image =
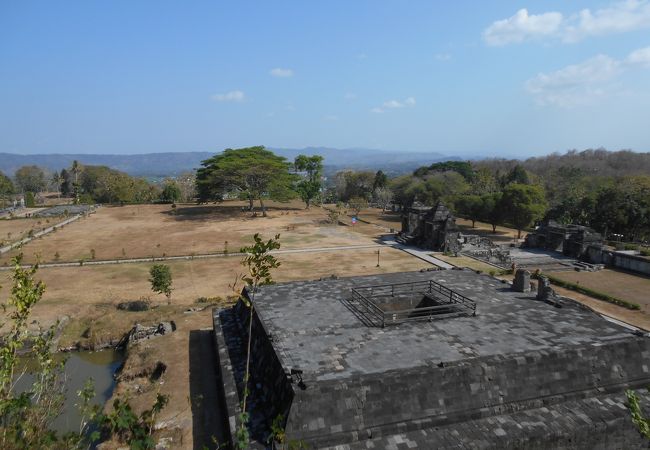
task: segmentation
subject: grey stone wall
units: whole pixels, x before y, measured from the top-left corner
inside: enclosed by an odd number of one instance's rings
[[[597,264],[602,264],[650,276],[650,259],[637,255],[633,255],[612,251],[606,250],[599,246],[589,246],[586,253],[589,262]]]
[[[341,381],[319,382],[305,379],[306,390],[296,392],[287,423],[286,435],[293,439],[303,440],[316,447],[341,444],[358,440],[474,420],[583,399],[603,393],[621,392],[628,387],[642,387],[650,382],[650,367],[641,361],[650,361],[650,341],[646,338],[631,338],[599,346],[589,345],[470,359],[441,367],[432,366],[353,377]]]

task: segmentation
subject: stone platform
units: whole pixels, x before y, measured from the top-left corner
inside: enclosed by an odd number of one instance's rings
[[[251,428],[259,446],[263,447],[271,421],[281,414],[288,438],[304,442],[312,448],[456,448],[464,446],[486,448],[645,448],[624,405],[626,388],[638,389],[644,406],[649,407],[650,396],[640,388],[650,384],[650,339],[607,321],[590,310],[569,301],[560,309],[534,299],[534,295],[514,292],[494,278],[464,269],[435,272],[414,272],[309,282],[292,282],[263,287],[254,295],[247,293],[254,303],[251,395]],[[407,323],[381,328],[368,324],[356,310],[351,292],[353,287],[427,281],[432,279],[476,302],[476,316]],[[249,311],[241,302],[234,307],[214,312],[215,339],[221,368],[220,382],[223,386],[224,405],[229,411],[231,430],[235,430],[241,394]]]

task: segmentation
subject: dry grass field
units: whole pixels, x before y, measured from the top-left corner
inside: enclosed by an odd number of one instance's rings
[[[569,272],[561,272],[549,273],[553,276],[613,296],[639,304],[643,313],[650,314],[650,278],[615,270],[606,269],[596,272],[577,272],[573,271]]]
[[[466,267],[475,270],[481,271],[487,273],[498,272],[502,269],[500,269],[491,265],[463,255],[455,256],[448,256],[441,253],[435,253],[435,257],[441,260],[458,267]]]
[[[93,251],[97,260],[197,254],[222,252],[227,244],[229,252],[238,251],[241,246],[250,243],[253,234],[260,232],[269,237],[279,232],[282,237],[283,248],[326,247],[369,244],[374,242],[372,238],[382,230],[375,227],[365,233],[365,238],[348,227],[326,224],[326,213],[322,208],[314,207],[306,211],[300,202],[288,203],[270,203],[268,217],[252,217],[250,212],[242,211],[243,202],[231,201],[216,205],[179,205],[175,210],[169,205],[142,205],[100,208],[96,213],[43,238],[27,244],[23,249],[26,262],[34,262],[40,257],[40,262],[51,262],[56,260],[63,261],[91,260]],[[0,257],[0,264],[6,264],[16,252],[11,252]]]
[[[62,316],[69,316],[72,320],[61,343],[62,347],[81,339],[81,333],[89,327],[95,329],[95,338],[102,340],[124,333],[138,320],[156,321],[167,315],[187,309],[190,305],[197,306],[196,302],[199,297],[226,297],[234,293],[230,287],[245,269],[240,263],[241,258],[237,256],[218,258],[168,262],[173,274],[173,292],[170,307],[164,296],[152,293],[148,279],[151,263],[119,264],[100,266],[81,266],[39,269],[38,276],[46,285],[45,295],[34,311],[34,318],[44,325],[50,325]],[[432,267],[427,263],[395,249],[381,247],[380,252],[380,268],[376,267],[377,257],[375,249],[340,250],[336,251],[277,255],[282,265],[274,274],[276,281],[312,279],[333,275],[344,276],[416,270]],[[153,311],[139,313],[118,311],[115,306],[121,302],[140,299],[149,297],[158,308]],[[0,285],[8,286],[10,272],[0,272]]]
[[[15,242],[23,238],[27,237],[30,231],[37,232],[60,221],[60,219],[52,218],[16,218],[12,219],[0,219],[0,243],[7,243]]]

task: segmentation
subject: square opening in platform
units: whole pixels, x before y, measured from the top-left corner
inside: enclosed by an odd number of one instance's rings
[[[410,321],[432,320],[463,316],[473,316],[476,312],[476,303],[464,296],[438,283],[431,280],[422,282],[400,283],[383,285],[358,287],[352,288],[352,299],[357,310],[364,315],[367,320],[374,325],[383,326]]]

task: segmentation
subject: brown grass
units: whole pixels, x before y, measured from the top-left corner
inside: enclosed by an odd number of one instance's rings
[[[172,306],[168,307],[166,297],[151,292],[148,272],[151,264],[147,263],[38,269],[38,277],[47,285],[43,300],[35,307],[33,318],[47,326],[64,315],[73,319],[66,331],[61,345],[66,346],[80,339],[85,329],[91,327],[95,334],[93,338],[99,342],[107,340],[111,336],[124,334],[137,321],[149,317],[153,319],[183,310],[190,306],[201,306],[195,304],[199,297],[225,297],[233,293],[229,287],[245,269],[240,263],[241,257],[234,257],[169,262],[173,277]],[[282,281],[312,279],[330,275],[345,276],[415,270],[432,266],[401,251],[386,247],[380,249],[380,267],[376,268],[377,258],[376,249],[346,250],[326,252],[277,255],[282,265],[275,273],[275,280]],[[142,297],[149,298],[159,309],[141,313],[118,311],[115,306],[122,301],[136,300]],[[0,285],[10,286],[9,272],[0,272]]]
[[[499,272],[501,269],[469,257],[463,255],[455,256],[447,256],[437,252],[434,256],[439,259],[458,267],[465,267],[469,268],[473,270],[479,270],[486,273],[495,272]]]
[[[0,219],[0,244],[5,245],[19,240],[28,236],[30,230],[36,232],[48,227],[61,221],[60,219],[54,218],[17,218],[13,219]]]
[[[605,269],[597,272],[578,272],[574,271],[568,272],[556,272],[549,274],[560,279],[584,286],[591,289],[641,305],[641,311],[647,314],[650,314],[650,278],[609,269]]]
[[[314,207],[306,211],[295,203],[286,204],[270,202],[269,218],[252,217],[250,213],[241,211],[244,202],[225,202],[219,205],[180,205],[174,210],[168,205],[142,205],[119,207],[102,207],[94,214],[45,237],[28,244],[23,249],[26,262],[35,262],[38,256],[42,262],[53,262],[58,251],[61,261],[90,260],[94,248],[96,259],[115,259],[223,252],[227,244],[229,252],[238,251],[240,247],[249,243],[253,234],[258,232],[270,237],[277,233],[281,234],[284,248],[295,248],[368,244],[380,230],[374,229],[365,233],[366,238],[347,227],[326,224],[326,213],[322,208]],[[0,263],[6,264],[15,251],[0,257]]]

